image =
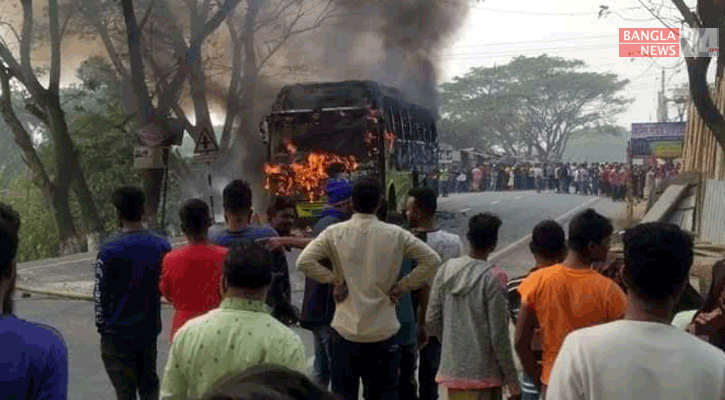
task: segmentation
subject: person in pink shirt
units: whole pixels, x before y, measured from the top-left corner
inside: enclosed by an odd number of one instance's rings
[[[170,342],[178,330],[189,320],[217,307],[220,301],[219,284],[223,269],[223,263],[227,253],[227,248],[210,244],[207,239],[208,230],[211,225],[211,219],[208,205],[204,201],[197,199],[193,199],[185,203],[179,211],[181,227],[189,242],[187,246],[172,251],[163,258],[162,271],[159,286],[161,294],[174,305],[174,313],[170,337]]]

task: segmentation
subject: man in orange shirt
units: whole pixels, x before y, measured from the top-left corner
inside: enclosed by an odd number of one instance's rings
[[[211,225],[209,208],[203,200],[193,199],[185,203],[179,211],[179,215],[181,222],[181,228],[189,241],[189,245],[172,251],[165,256],[162,267],[162,275],[160,281],[160,291],[173,305],[175,309],[170,336],[170,341],[176,332],[187,321],[217,307],[220,301],[219,284],[223,269],[223,263],[228,250],[224,247],[212,245],[207,240],[208,229]]]
[[[521,284],[518,289],[521,296],[521,309],[517,318],[515,339],[516,349],[524,369],[533,379],[536,384],[541,383],[542,393],[545,396],[551,370],[557,355],[566,336],[574,330],[620,319],[626,310],[626,296],[620,287],[613,281],[601,275],[590,267],[593,263],[606,261],[610,237],[613,231],[613,226],[609,220],[592,209],[588,209],[574,218],[570,223],[568,244],[570,250],[563,263],[533,272]],[[542,365],[537,364],[531,345],[537,323],[540,327],[543,355]]]

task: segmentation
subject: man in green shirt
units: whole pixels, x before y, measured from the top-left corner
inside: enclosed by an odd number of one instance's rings
[[[304,372],[306,365],[304,345],[299,336],[270,315],[271,309],[265,303],[266,296],[272,281],[272,254],[259,243],[239,243],[231,248],[226,258],[220,288],[223,294],[223,300],[218,308],[187,322],[175,335],[164,374],[161,391],[161,400],[196,399],[203,395],[219,380],[253,366],[263,364],[273,364]]]

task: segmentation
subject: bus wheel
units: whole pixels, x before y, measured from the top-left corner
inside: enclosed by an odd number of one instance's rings
[[[387,206],[389,211],[393,211],[393,212],[397,210],[397,203],[396,194],[394,186],[391,186],[388,197]]]

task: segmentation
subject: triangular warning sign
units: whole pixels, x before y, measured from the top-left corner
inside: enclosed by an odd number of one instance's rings
[[[198,154],[202,154],[218,152],[219,148],[212,133],[210,129],[204,128],[201,133],[197,141],[196,145],[194,149],[194,153]]]

